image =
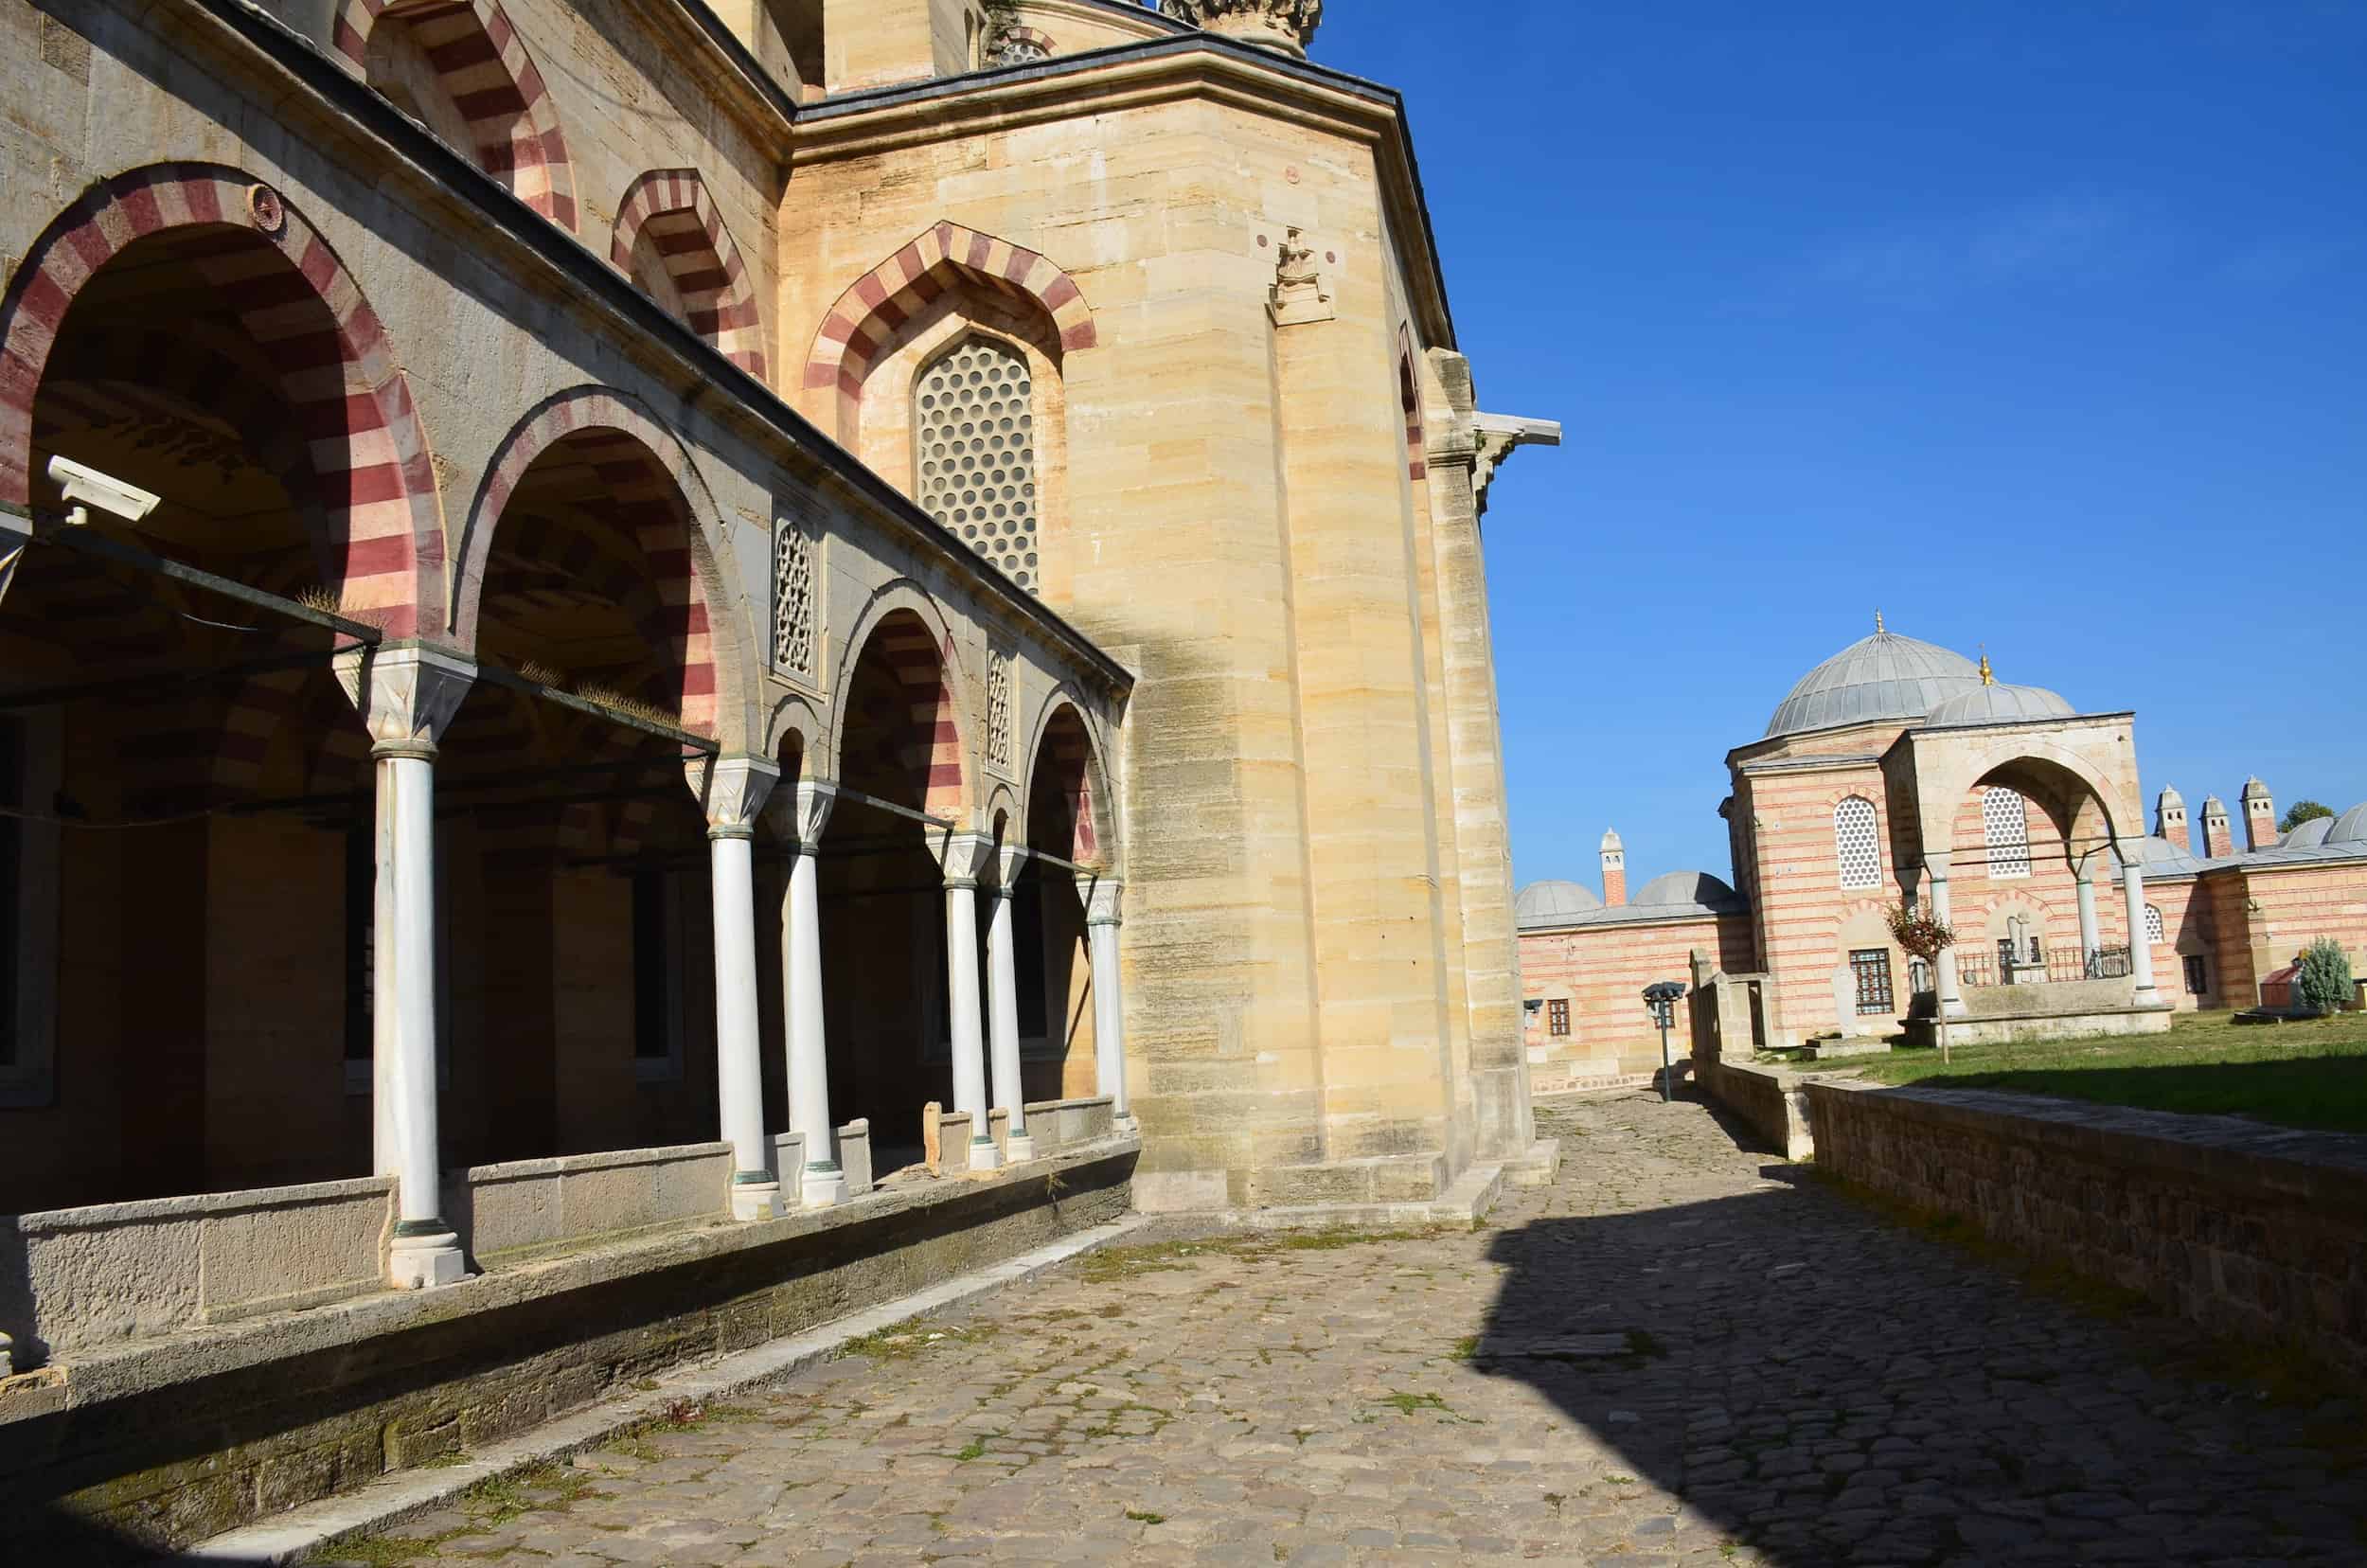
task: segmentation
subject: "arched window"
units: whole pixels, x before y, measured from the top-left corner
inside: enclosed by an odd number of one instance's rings
[[[2145,916],[2145,921],[2147,939],[2151,944],[2160,945],[2165,941],[2165,927],[2162,914],[2158,906],[2146,905]]]
[[[1864,889],[1879,887],[1881,880],[1881,861],[1878,841],[1877,810],[1871,801],[1858,795],[1844,798],[1834,810],[1834,831],[1842,889]]]
[[[2026,800],[2016,790],[1996,785],[1984,791],[1983,811],[1989,877],[1996,879],[2027,878],[2031,873]]]
[[[1039,591],[1039,516],[1031,374],[1025,358],[999,341],[973,335],[923,371],[916,388],[914,423],[918,501],[932,516],[1030,593]]]

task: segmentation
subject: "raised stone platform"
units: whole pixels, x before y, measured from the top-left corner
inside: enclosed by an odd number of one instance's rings
[[[2134,1000],[2134,981],[2124,978],[1966,988],[1963,996],[1965,1015],[1946,1020],[1948,1042],[1952,1044],[2002,1043],[2023,1041],[2165,1033],[2176,1010],[2167,1001],[2142,1006]],[[1939,1019],[1919,1015],[1906,1021],[1905,1041],[1911,1047],[1936,1047],[1939,1043]]]

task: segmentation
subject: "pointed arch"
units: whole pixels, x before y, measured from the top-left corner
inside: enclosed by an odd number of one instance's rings
[[[846,738],[857,717],[851,702],[860,669],[875,643],[906,694],[905,722],[897,728],[897,763],[921,775],[924,811],[968,826],[970,767],[964,740],[964,706],[958,695],[965,680],[951,628],[940,607],[916,583],[901,579],[878,590],[858,618],[840,667],[831,706],[832,725],[827,767],[833,780],[847,776]]]
[[[1404,418],[1409,476],[1416,485],[1425,481],[1427,474],[1426,437],[1419,358],[1415,352],[1410,330],[1403,322],[1397,328],[1399,354],[1397,366],[1400,399]]]
[[[884,344],[915,312],[963,280],[1039,305],[1054,322],[1062,353],[1096,346],[1097,334],[1090,307],[1074,277],[1041,254],[948,222],[940,222],[865,274],[842,294],[818,329],[802,381],[808,390],[835,388],[842,439],[852,432],[865,375]]]
[[[346,612],[367,611],[392,637],[415,636],[441,592],[445,535],[426,434],[383,327],[343,263],[317,231],[273,188],[236,168],[176,162],[129,170],[94,187],[42,231],[0,302],[0,500],[30,505],[32,407],[67,312],[85,283],[126,248],[151,236],[185,230],[201,244],[193,265],[231,308],[250,340],[267,359],[306,447],[324,517],[328,576]]]
[[[460,116],[467,122],[477,164],[526,205],[572,233],[577,226],[577,206],[571,160],[557,108],[521,36],[496,0],[342,0],[331,26],[333,57],[356,77],[368,80],[368,43],[375,27],[388,19],[410,27]]]
[[[685,307],[687,324],[735,364],[762,381],[768,370],[753,281],[697,170],[677,169],[645,172],[631,185],[620,201],[611,245],[611,262],[631,276],[635,245],[645,234],[651,241]]]
[[[754,638],[718,564],[722,558],[716,508],[682,443],[639,403],[610,388],[581,387],[552,397],[515,426],[484,478],[462,533],[448,625],[460,647],[473,650],[478,644],[488,565],[508,500],[538,457],[561,442],[571,440],[599,474],[618,522],[629,530],[649,566],[646,579],[618,574],[614,563],[588,554],[578,562],[644,626],[646,635],[670,658],[680,678],[681,726],[734,743],[746,727],[753,705],[745,687]]]
[[[1031,725],[1024,775],[1030,816],[1024,828],[1031,840],[1044,825],[1034,820],[1040,786],[1055,789],[1068,818],[1069,842],[1059,853],[1078,864],[1116,867],[1117,832],[1103,739],[1072,692],[1061,686],[1048,695]]]

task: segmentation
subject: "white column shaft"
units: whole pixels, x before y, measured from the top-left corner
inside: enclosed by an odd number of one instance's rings
[[[1939,1009],[1942,1017],[1962,1017],[1966,1011],[1960,989],[1955,949],[1949,945],[1939,950],[1935,964]],[[1941,925],[1952,925],[1952,903],[1949,879],[1935,873],[1931,878],[1931,918]]]
[[[2093,882],[2093,873],[2090,863],[2083,862],[2079,867],[2076,887],[2077,911],[2083,963],[2102,947]]]
[[[976,1167],[978,1145],[991,1146],[981,1017],[974,886],[969,881],[956,881],[946,885],[949,1008],[955,1109],[971,1115],[972,1166]]]
[[[377,906],[382,922],[376,935],[374,1045],[381,1058],[373,1078],[385,1094],[373,1121],[391,1146],[393,1173],[398,1177],[398,1221],[412,1224],[439,1220],[441,1204],[437,1112],[433,762],[420,755],[378,757]]]
[[[1118,923],[1106,920],[1088,924],[1088,941],[1095,1006],[1096,1075],[1099,1093],[1112,1098],[1114,1116],[1122,1122],[1130,1117],[1125,1070],[1124,1015],[1119,977]]]
[[[1033,1144],[1026,1129],[1022,1083],[1016,968],[1013,929],[1015,899],[1006,884],[992,890],[988,939],[988,984],[992,1092],[993,1105],[1007,1112],[1011,1159],[1031,1157]]]
[[[764,1127],[756,989],[751,838],[744,831],[710,833],[720,1116],[722,1136],[734,1146],[735,1187],[761,1186],[771,1181]],[[746,1205],[735,1201],[735,1212]]]
[[[829,1100],[817,891],[817,858],[812,845],[801,845],[792,860],[783,920],[784,970],[791,1127],[804,1138],[805,1167],[801,1183],[803,1201],[811,1204],[833,1203],[844,1193],[843,1172],[837,1159]]]
[[[2145,902],[2142,869],[2137,862],[2131,860],[2124,863],[2123,877],[2132,975],[2135,981],[2135,1000],[2142,1005],[2159,1001],[2145,920]]]

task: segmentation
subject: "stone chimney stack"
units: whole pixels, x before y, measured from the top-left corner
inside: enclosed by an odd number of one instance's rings
[[[2214,860],[2233,855],[2232,827],[2227,808],[2219,798],[2214,795],[2205,799],[2202,823],[2205,841],[2205,856]]]
[[[2187,807],[2175,787],[2163,789],[2159,795],[2157,805],[2157,834],[2184,853],[2193,854]]]
[[[1603,880],[1603,903],[1606,908],[1624,907],[1628,901],[1624,862],[1624,846],[1615,830],[1607,830],[1601,841],[1601,861]]]
[[[2257,776],[2249,779],[2241,794],[2241,801],[2246,819],[2248,849],[2256,850],[2274,846],[2279,840],[2273,800],[2268,788]]]

